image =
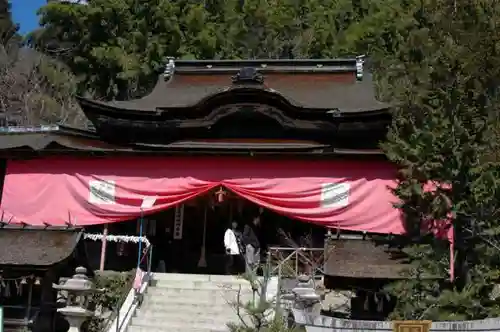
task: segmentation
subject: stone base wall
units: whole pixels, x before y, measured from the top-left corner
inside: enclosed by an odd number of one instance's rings
[[[305,326],[307,332],[359,332],[370,331],[374,332],[379,331],[393,332],[394,326],[393,322],[387,321],[368,321],[341,319],[321,315],[317,316],[301,310],[294,309],[293,312],[296,323]],[[466,332],[470,331],[479,332],[493,332],[500,331],[500,318],[493,318],[489,319],[468,321],[453,321],[431,322],[430,332]],[[427,332],[423,330],[421,332]]]

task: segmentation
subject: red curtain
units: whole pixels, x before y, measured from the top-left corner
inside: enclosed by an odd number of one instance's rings
[[[334,228],[382,233],[402,234],[404,229],[400,212],[393,206],[397,202],[390,189],[396,185],[394,168],[389,162],[377,161],[336,161],[268,160],[221,157],[184,157],[180,158],[164,157],[128,157],[124,158],[48,158],[24,161],[12,161],[8,163],[1,208],[4,218],[14,223],[63,225],[69,222],[78,225],[88,225],[128,220],[138,217],[141,213],[148,214],[163,210],[207,192],[215,187],[223,186],[244,198],[257,204],[290,217]]]

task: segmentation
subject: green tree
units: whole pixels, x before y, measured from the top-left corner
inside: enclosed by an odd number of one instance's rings
[[[43,7],[40,11],[42,29],[31,36],[32,44],[42,51],[55,56],[66,64],[78,77],[80,92],[86,91],[98,98],[130,98],[142,94],[152,86],[156,73],[164,64],[164,57],[168,55],[177,56],[181,38],[179,20],[180,12],[176,2],[164,0],[157,1],[113,0],[94,0],[85,5],[54,2]],[[50,40],[50,49],[45,48]]]
[[[176,1],[94,0],[85,5],[62,3],[50,3],[40,10],[42,28],[31,33],[29,41],[36,49],[61,60],[78,76],[80,93],[88,92],[98,98],[112,98],[125,99],[142,95],[150,89],[156,74],[162,67],[166,56],[189,59],[302,58],[322,58],[367,53],[384,22],[392,27],[392,21],[397,17],[399,0],[389,0],[395,4],[387,7],[382,0],[338,0],[334,1],[312,0],[207,0],[202,2],[188,0]],[[386,41],[392,36],[385,34]]]
[[[80,127],[87,127],[87,122],[73,97],[75,93],[75,81],[74,77],[63,64],[33,50],[24,48],[14,52],[9,52],[6,47],[0,46],[0,125],[18,125],[63,124]]]
[[[493,136],[491,128],[498,127],[497,120],[500,59],[499,49],[500,39],[495,32],[500,18],[500,3],[496,1],[474,0],[453,1],[443,0],[430,0],[413,7],[413,12],[405,17],[411,28],[393,51],[382,50],[380,62],[386,70],[384,78],[389,85],[393,99],[398,105],[385,149],[389,158],[400,166],[400,182],[396,192],[403,202],[401,208],[406,214],[408,229],[413,233],[428,233],[436,230],[429,227],[432,220],[450,220],[455,232],[455,279],[452,284],[431,277],[447,277],[450,257],[447,247],[438,240],[419,236],[417,244],[406,249],[414,265],[412,272],[415,279],[394,284],[391,289],[399,298],[393,317],[408,319],[476,319],[500,314],[500,300],[491,294],[500,272],[499,248],[494,238],[499,234],[498,219],[499,179],[498,166],[484,157],[498,148],[498,139]],[[432,190],[425,188],[428,183],[433,183]]]
[[[279,58],[279,40],[277,40],[277,32],[273,28],[272,19],[275,12],[280,9],[273,6],[272,1],[260,0],[231,0],[226,2],[223,13],[218,17],[219,27],[218,31],[221,41],[221,48],[219,52],[219,58],[225,58],[242,59],[275,58]]]
[[[19,28],[17,24],[14,24],[10,10],[11,8],[10,4],[8,0],[0,0],[0,45],[7,47],[18,46],[21,40],[21,39],[17,32]]]
[[[74,93],[74,81],[73,76],[63,64],[27,48],[22,48],[22,38],[17,33],[18,27],[12,21],[9,2],[0,0],[0,125],[35,125],[51,123],[61,123],[84,126],[84,118],[71,97]]]
[[[174,53],[184,59],[212,59],[217,58],[217,51],[220,46],[220,39],[217,33],[217,29],[218,25],[215,18],[208,10],[206,5],[202,2],[188,3],[180,7],[180,12],[179,21],[181,33],[181,42],[178,50]]]
[[[288,322],[284,314],[284,309],[282,308],[281,299],[282,294],[278,292],[278,297],[272,300],[268,300],[268,289],[271,279],[271,267],[268,263],[261,266],[263,276],[259,277],[255,271],[247,273],[241,277],[248,282],[253,292],[253,299],[249,301],[245,301],[242,296],[241,287],[238,293],[236,301],[228,303],[235,309],[239,321],[227,323],[228,327],[231,332],[297,332],[302,331],[297,328]]]
[[[10,39],[16,34],[18,30],[18,26],[13,23],[12,19],[11,10],[10,12],[11,7],[8,0],[0,0],[0,39],[3,44]]]

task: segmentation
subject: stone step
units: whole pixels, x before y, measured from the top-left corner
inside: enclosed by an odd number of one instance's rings
[[[230,316],[229,317],[223,316],[189,316],[185,314],[178,313],[176,314],[172,313],[161,317],[157,316],[149,317],[137,316],[132,319],[132,325],[141,326],[147,326],[152,325],[156,326],[171,325],[171,324],[175,325],[202,326],[207,326],[224,327],[230,322],[238,322],[238,316],[234,313],[234,317]]]
[[[167,328],[165,332],[172,330],[180,330],[191,329],[209,331],[228,331],[229,329],[225,323],[209,324],[197,324],[193,322],[189,321],[179,322],[162,322],[143,320],[133,318],[130,327],[136,327],[149,328],[149,331],[158,331],[158,329],[162,329]]]
[[[221,275],[210,275],[154,273],[152,283],[145,295],[143,303],[132,319],[126,332],[229,332],[227,324],[231,322],[236,323],[240,321],[235,309],[235,303],[239,293],[241,302],[245,303],[255,298],[247,280],[233,276]],[[258,299],[258,294],[254,295]]]
[[[232,308],[233,306],[224,301],[201,301],[197,299],[184,299],[180,298],[160,299],[148,299],[146,297],[141,306],[141,309],[150,310],[155,310],[161,312],[165,311],[169,312],[175,307],[184,309],[190,306],[192,310],[205,310],[209,308],[216,310],[223,310],[226,308]]]
[[[177,315],[180,313],[184,313],[192,316],[199,315],[220,316],[235,312],[233,307],[227,304],[206,306],[202,304],[182,303],[167,303],[156,305],[153,303],[144,302],[141,307],[137,312],[136,316],[145,317],[153,317],[167,315],[174,313]]]
[[[138,319],[143,320],[167,322],[193,322],[197,324],[210,324],[221,323],[225,325],[230,322],[235,323],[240,323],[243,317],[248,324],[250,321],[249,316],[244,309],[240,309],[240,315],[239,317],[236,308],[230,306],[220,307],[205,307],[199,306],[193,309],[186,305],[182,306],[178,306],[175,310],[172,306],[170,310],[164,308],[164,307],[158,310],[147,308],[147,307],[139,309],[135,316]],[[137,325],[141,325],[139,322]]]
[[[216,285],[212,285],[211,287],[208,286],[203,288],[189,287],[180,287],[176,288],[164,287],[153,287],[148,289],[147,293],[155,294],[159,296],[162,295],[169,295],[173,294],[182,293],[187,294],[194,293],[202,295],[225,294],[235,294],[233,295],[242,294],[254,294],[250,288],[232,289],[220,287]]]
[[[198,300],[202,303],[208,303],[210,304],[213,299],[216,303],[220,303],[220,300],[228,300],[235,301],[239,298],[246,301],[253,299],[253,292],[243,292],[239,293],[235,291],[207,290],[183,289],[167,289],[160,291],[156,289],[146,292],[145,299],[155,301],[169,300],[171,301],[182,302],[183,299],[189,299]],[[258,298],[256,293],[256,298]]]
[[[166,298],[176,303],[182,302],[185,299],[197,299],[203,304],[211,303],[212,298],[216,300],[213,304],[221,303],[219,300],[230,300],[231,303],[236,301],[239,295],[240,302],[245,303],[254,299],[257,300],[261,297],[258,293],[254,293],[250,290],[235,291],[229,290],[223,290],[215,288],[211,289],[166,289],[150,288],[144,297],[162,301],[161,300]],[[275,297],[270,295],[267,298],[268,301],[274,301]],[[228,301],[223,301],[221,302],[225,303]]]
[[[221,283],[228,282],[249,282],[242,278],[242,277],[230,275],[212,275],[190,274],[166,273],[153,273],[152,280],[165,281],[182,281],[205,282],[217,282]]]
[[[192,288],[201,289],[217,287],[220,288],[237,290],[241,288],[242,289],[251,289],[251,284],[247,281],[236,281],[230,282],[228,281],[224,282],[206,281],[192,281],[188,280],[184,281],[178,280],[152,280],[151,286],[158,288]]]
[[[177,304],[185,303],[187,305],[198,305],[206,307],[217,306],[219,307],[224,306],[233,307],[237,303],[237,299],[226,298],[220,297],[209,299],[187,298],[181,296],[173,298],[172,297],[166,298],[149,298],[144,302],[147,302],[147,306],[151,306],[160,311],[163,306],[168,303]],[[253,300],[250,298],[241,298],[239,302],[245,304]]]
[[[176,328],[164,326],[152,329],[149,327],[134,326],[130,326],[127,328],[127,332],[228,332],[229,330],[228,328],[222,329],[205,329],[201,328],[197,329],[197,328],[182,327]]]
[[[185,312],[195,314],[199,312],[214,313],[221,313],[229,311],[233,311],[234,306],[229,304],[225,302],[219,303],[215,303],[211,302],[207,305],[208,302],[202,303],[191,301],[184,302],[184,301],[179,302],[169,301],[160,301],[156,302],[150,301],[144,301],[141,306],[140,311],[150,311],[162,313],[165,312]]]
[[[169,303],[175,304],[179,304],[183,303],[187,305],[198,305],[206,307],[215,306],[232,306],[235,301],[227,301],[223,298],[219,298],[212,300],[205,299],[187,298],[177,297],[179,298],[164,298],[166,299],[158,298],[151,298],[145,299],[147,306],[152,307],[159,309]]]

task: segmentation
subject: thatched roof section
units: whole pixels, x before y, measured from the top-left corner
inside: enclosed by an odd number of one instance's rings
[[[370,239],[344,239],[340,238],[327,241],[326,246],[326,251],[328,255],[325,265],[325,274],[329,276],[336,277],[364,278],[379,279],[397,279],[406,278],[405,273],[409,266],[402,253],[398,250],[389,248],[387,245],[378,244],[374,241]]]
[[[70,257],[74,252],[81,237],[81,230],[75,229],[68,229],[36,228],[16,226],[5,226],[0,229],[0,265],[15,266],[49,267],[62,261]]]

